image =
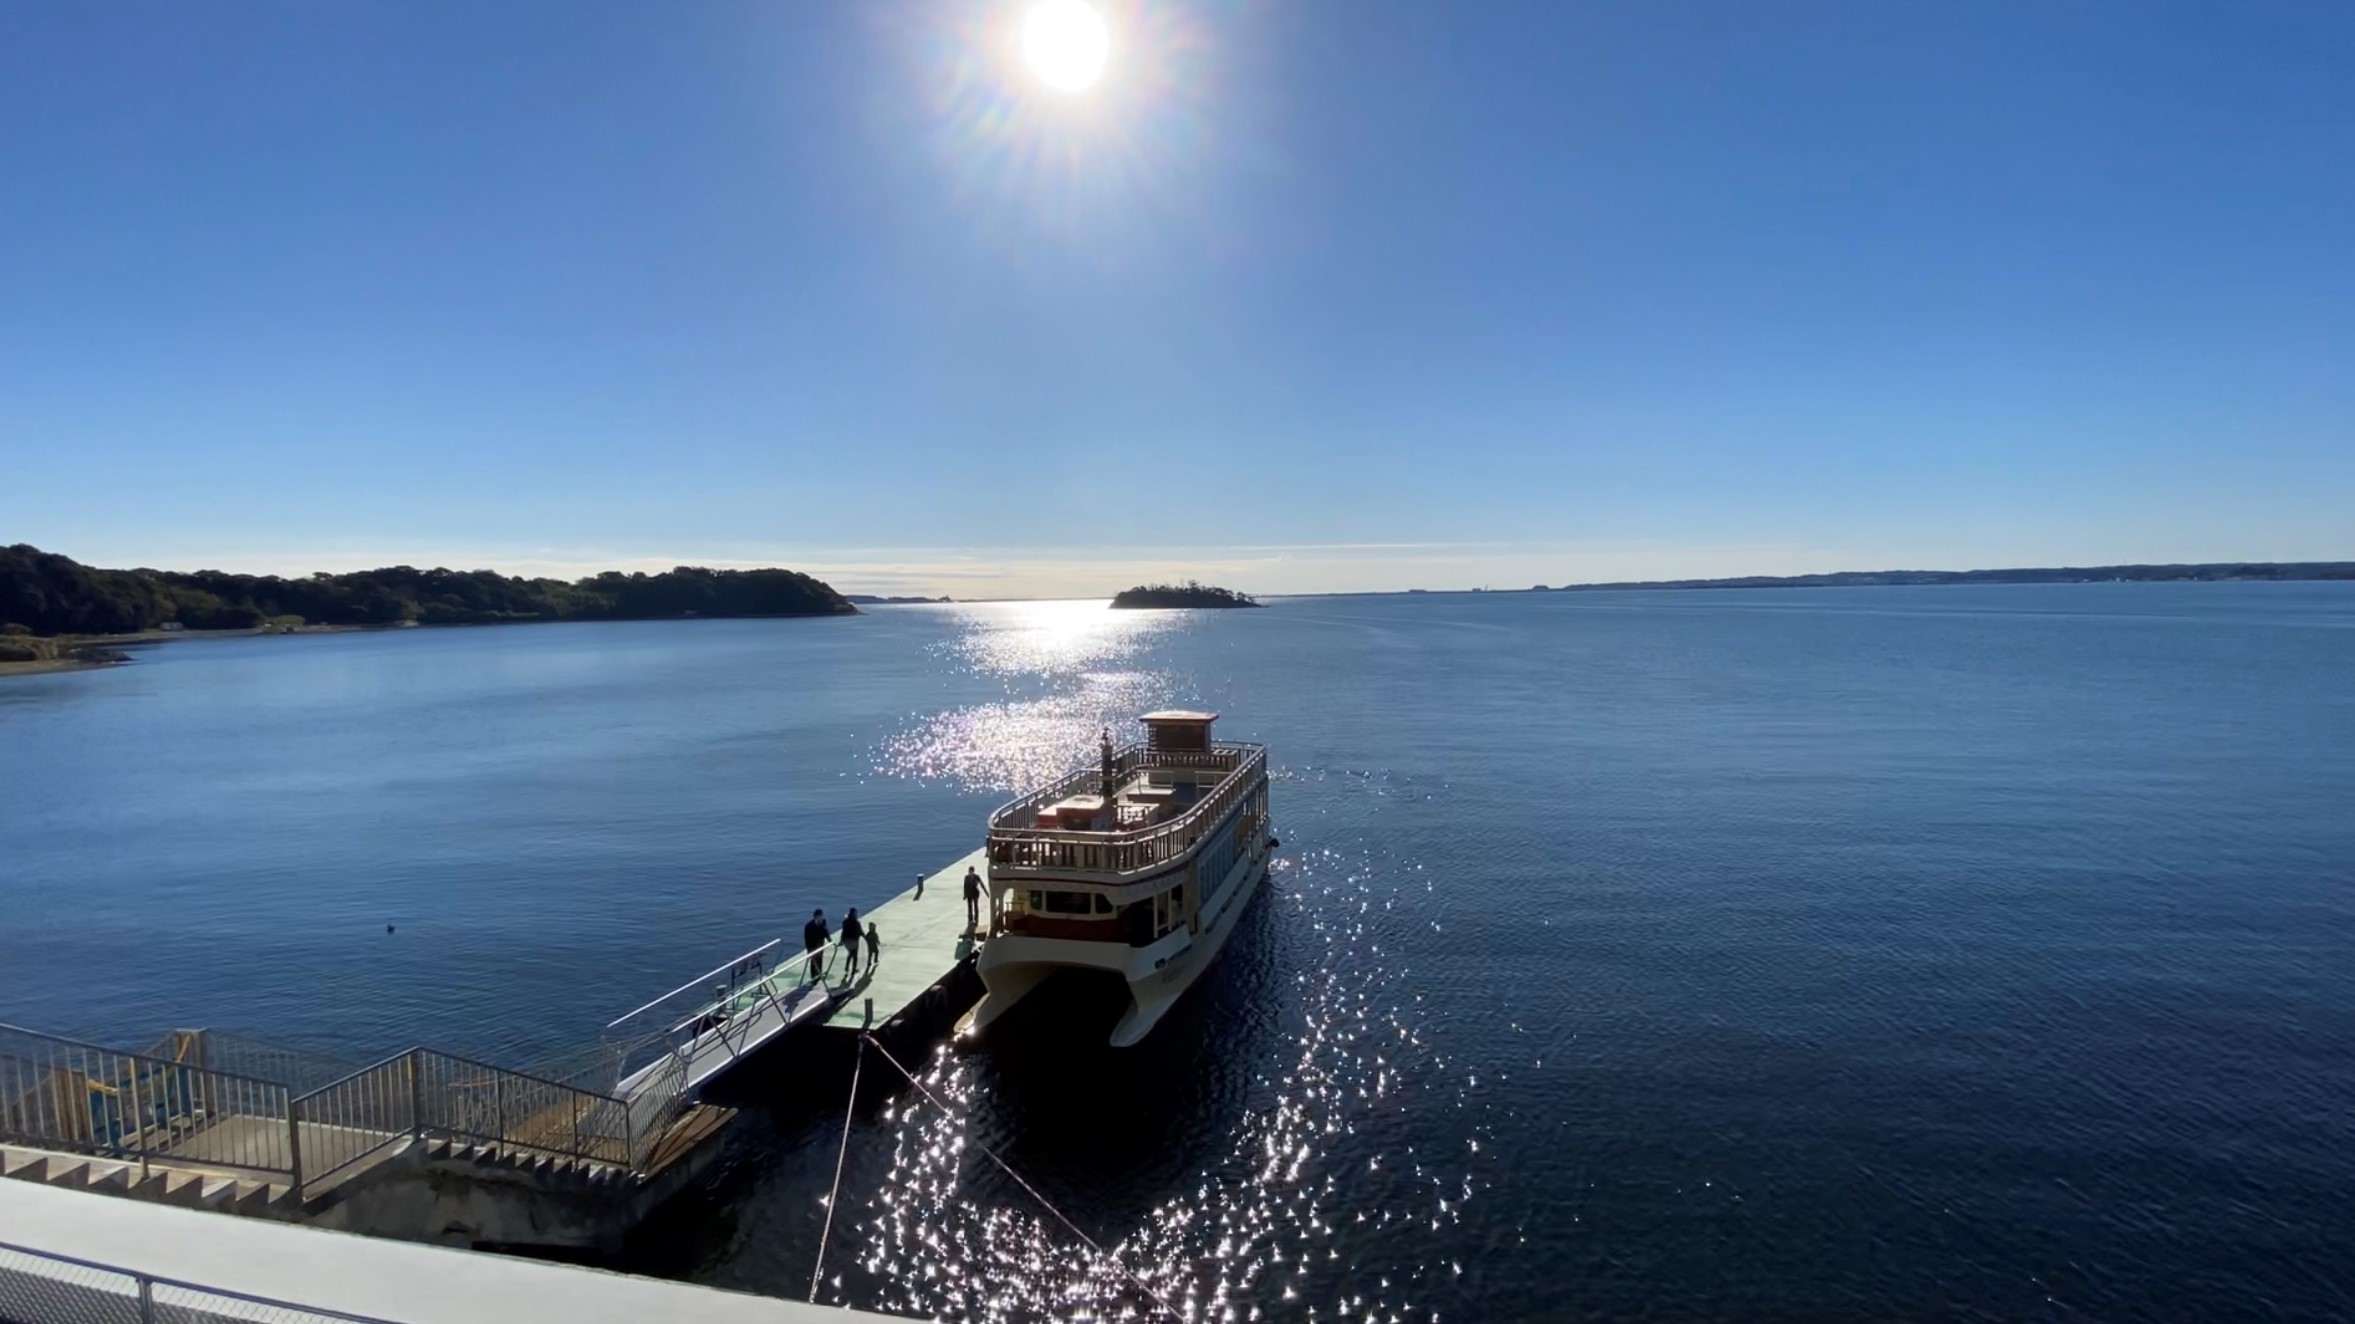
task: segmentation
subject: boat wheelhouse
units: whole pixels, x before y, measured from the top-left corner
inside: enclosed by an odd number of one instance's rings
[[[1117,749],[1106,732],[1097,764],[1012,802],[992,815],[988,833],[990,929],[975,963],[987,993],[966,1020],[968,1033],[984,1029],[1059,969],[1080,968],[1118,974],[1128,987],[1128,1006],[1110,1034],[1115,1047],[1139,1042],[1217,955],[1267,871],[1272,850],[1265,747],[1212,739],[1213,712],[1166,711],[1144,714],[1145,741]]]

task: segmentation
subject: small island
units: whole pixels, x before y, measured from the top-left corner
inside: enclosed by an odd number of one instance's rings
[[[1117,609],[1185,608],[1238,608],[1259,607],[1263,605],[1248,595],[1229,589],[1189,581],[1182,585],[1159,584],[1132,587],[1117,594],[1109,605]]]

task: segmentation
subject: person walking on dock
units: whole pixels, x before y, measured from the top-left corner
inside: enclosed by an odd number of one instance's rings
[[[864,935],[856,907],[851,907],[841,927],[840,941],[848,962],[848,976],[855,977],[859,973]]]
[[[813,915],[804,928],[804,945],[813,982],[823,981],[823,957],[825,946],[832,937],[822,909],[813,910]]]
[[[963,880],[963,892],[968,914],[968,932],[978,928],[980,904],[982,893],[982,882],[976,870],[970,865]]]
[[[865,944],[868,956],[868,967],[871,973],[879,967],[880,953],[880,944],[879,931],[871,919],[864,924]]]

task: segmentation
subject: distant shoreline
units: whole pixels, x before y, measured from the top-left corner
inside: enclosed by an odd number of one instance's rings
[[[2129,564],[2086,567],[2040,567],[1951,571],[1911,570],[1856,571],[1792,576],[1763,576],[1576,584],[1553,587],[1538,585],[1530,591],[1668,590],[1675,589],[1910,586],[1966,584],[2037,584],[2135,582],[2302,582],[2355,580],[2355,562],[2229,562],[2178,564]]]
[[[1749,576],[1709,579],[1594,582],[1498,589],[1484,588],[1407,589],[1264,594],[1267,598],[1292,599],[1373,596],[1447,596],[1481,594],[1513,595],[1535,593],[1775,588],[1817,588],[2010,584],[2355,582],[2355,561],[2343,562],[2244,562],[1940,571],[1897,570],[1785,576]]]
[[[595,624],[654,621],[833,619],[839,617],[797,613],[733,616],[634,617],[581,620],[512,620],[435,623],[404,622],[375,625],[330,624],[205,630],[151,630],[119,634],[9,637],[4,641],[39,647],[46,655],[32,660],[0,660],[0,678],[102,669],[126,665],[136,660],[121,649],[175,642],[271,636],[468,629],[549,624]]]

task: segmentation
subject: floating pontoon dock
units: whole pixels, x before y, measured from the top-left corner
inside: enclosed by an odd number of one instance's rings
[[[911,1009],[933,1000],[970,961],[980,933],[967,927],[961,880],[967,867],[988,875],[985,849],[959,858],[862,917],[878,933],[881,959],[870,965],[862,952],[854,975],[848,950],[832,943],[820,954],[823,979],[813,978],[811,956],[774,939],[616,1019],[606,1027],[608,1039],[623,1060],[620,1092],[626,1097],[675,1079],[689,1098],[794,1028],[807,1024],[838,1034],[855,1035],[891,1025]]]
[[[877,969],[862,973],[824,1022],[828,1029],[855,1032],[889,1024],[942,986],[957,969],[971,960],[977,941],[986,931],[989,866],[985,849],[978,849],[929,876],[920,888],[901,893],[863,919],[879,926],[881,960]],[[982,930],[968,930],[961,883],[968,867],[980,872],[984,887]]]

